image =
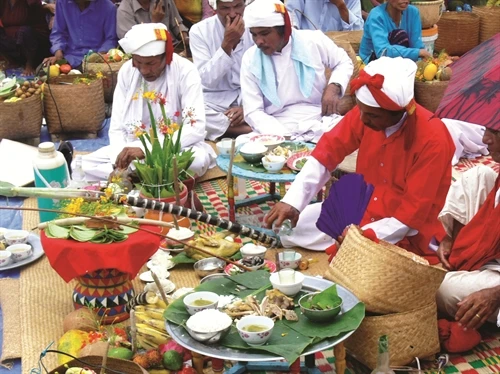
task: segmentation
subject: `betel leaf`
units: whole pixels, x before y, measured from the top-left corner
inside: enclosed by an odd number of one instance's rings
[[[48,223],[47,227],[45,229],[45,233],[47,237],[52,238],[67,239],[69,236],[70,229],[65,227],[62,227],[52,223]]]
[[[302,302],[303,306],[309,309],[316,309],[320,310],[331,309],[338,306],[342,301],[342,300],[338,295],[337,289],[335,284],[333,285],[310,298]]]
[[[86,242],[92,240],[97,234],[98,236],[100,232],[84,230],[79,229],[75,227],[71,227],[69,235],[75,240],[82,242]]]
[[[129,234],[134,233],[139,230],[138,229],[134,227],[124,226],[120,226],[121,230],[119,232],[123,234]],[[134,222],[132,223],[129,224],[131,225],[135,225],[136,223]]]

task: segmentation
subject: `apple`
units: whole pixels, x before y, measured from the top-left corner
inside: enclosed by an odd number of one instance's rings
[[[68,74],[72,69],[70,65],[68,64],[65,64],[61,65],[59,69],[62,74]]]

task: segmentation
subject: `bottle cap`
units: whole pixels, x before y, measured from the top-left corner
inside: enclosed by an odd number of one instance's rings
[[[51,153],[55,151],[55,147],[54,143],[50,142],[44,142],[39,144],[38,149],[40,153]]]

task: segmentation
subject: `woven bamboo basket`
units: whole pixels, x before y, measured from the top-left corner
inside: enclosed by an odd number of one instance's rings
[[[482,7],[473,6],[472,12],[480,17],[479,40],[480,43],[484,42],[498,33],[500,33],[500,7],[497,6],[489,7],[484,6]]]
[[[378,340],[381,335],[388,335],[390,359],[391,365],[398,366],[408,365],[416,357],[422,358],[432,356],[440,351],[437,318],[437,309],[435,301],[427,305],[407,312],[377,316],[366,316],[354,334],[346,340],[345,346],[349,353],[359,361],[372,369],[376,368],[378,352]]]
[[[433,0],[429,1],[428,0],[424,1],[412,1],[410,4],[418,8],[420,14],[422,29],[427,29],[433,27],[439,20],[442,14],[443,4],[444,0]]]
[[[363,34],[363,30],[359,30],[357,31],[334,31],[324,32],[329,37],[336,43],[339,41],[346,41],[350,43],[356,55],[359,53],[359,48]]]
[[[423,82],[415,81],[414,91],[415,101],[430,111],[434,113],[438,107],[441,101],[448,86],[449,81],[439,81]]]
[[[41,130],[43,116],[42,111],[42,103],[40,95],[32,95],[31,97],[15,102],[10,103],[0,102],[0,139],[4,138],[13,140],[21,139],[40,138]]]
[[[376,243],[363,236],[361,230],[351,226],[338,252],[330,264],[324,277],[347,288],[355,294],[366,306],[367,312],[383,314],[405,312],[428,305],[435,300],[436,293],[446,273],[443,269],[428,265],[426,260],[404,249],[383,241]]]
[[[84,77],[84,75],[59,77],[50,80],[44,89],[44,96],[43,101],[48,130],[50,134],[78,133],[96,134],[97,133],[105,117],[105,107],[102,82],[98,79],[93,80],[90,84],[60,84],[63,83],[70,83],[79,77]]]
[[[147,374],[148,372],[132,361],[113,358],[108,357],[106,365],[106,374]],[[76,367],[82,367],[89,368],[97,372],[100,370],[103,358],[99,356],[86,356],[79,359],[80,361],[74,359],[65,364],[58,367],[48,373],[49,374],[60,374],[65,372],[67,368]]]
[[[450,55],[462,55],[477,46],[479,42],[480,17],[476,14],[468,12],[444,12],[437,24],[439,31],[434,50],[438,52],[444,49]]]
[[[88,63],[84,64],[85,70],[86,72],[95,74],[99,72],[103,73],[104,77],[102,80],[104,93],[104,98],[106,103],[112,103],[114,91],[117,85],[118,73],[121,67],[126,61],[120,61],[122,62],[102,63]]]

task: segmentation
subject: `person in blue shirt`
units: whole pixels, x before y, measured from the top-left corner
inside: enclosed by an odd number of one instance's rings
[[[109,0],[58,0],[54,24],[50,38],[52,46],[51,51],[55,55],[45,59],[44,62],[52,64],[63,58],[74,68],[78,67],[82,62],[84,56],[91,50],[95,52],[105,52],[117,46],[116,23],[116,6]]]
[[[366,63],[382,56],[408,58],[416,61],[420,58],[430,57],[429,53],[424,47],[421,35],[422,26],[419,12],[417,8],[409,4],[409,0],[388,0],[387,2],[372,9],[364,26],[364,31],[360,46],[359,53],[362,60]]]
[[[359,0],[287,0],[286,5],[287,9],[291,17],[293,25],[299,29],[306,29],[328,31],[347,31],[362,30],[364,22],[362,18],[361,8],[361,4]]]

